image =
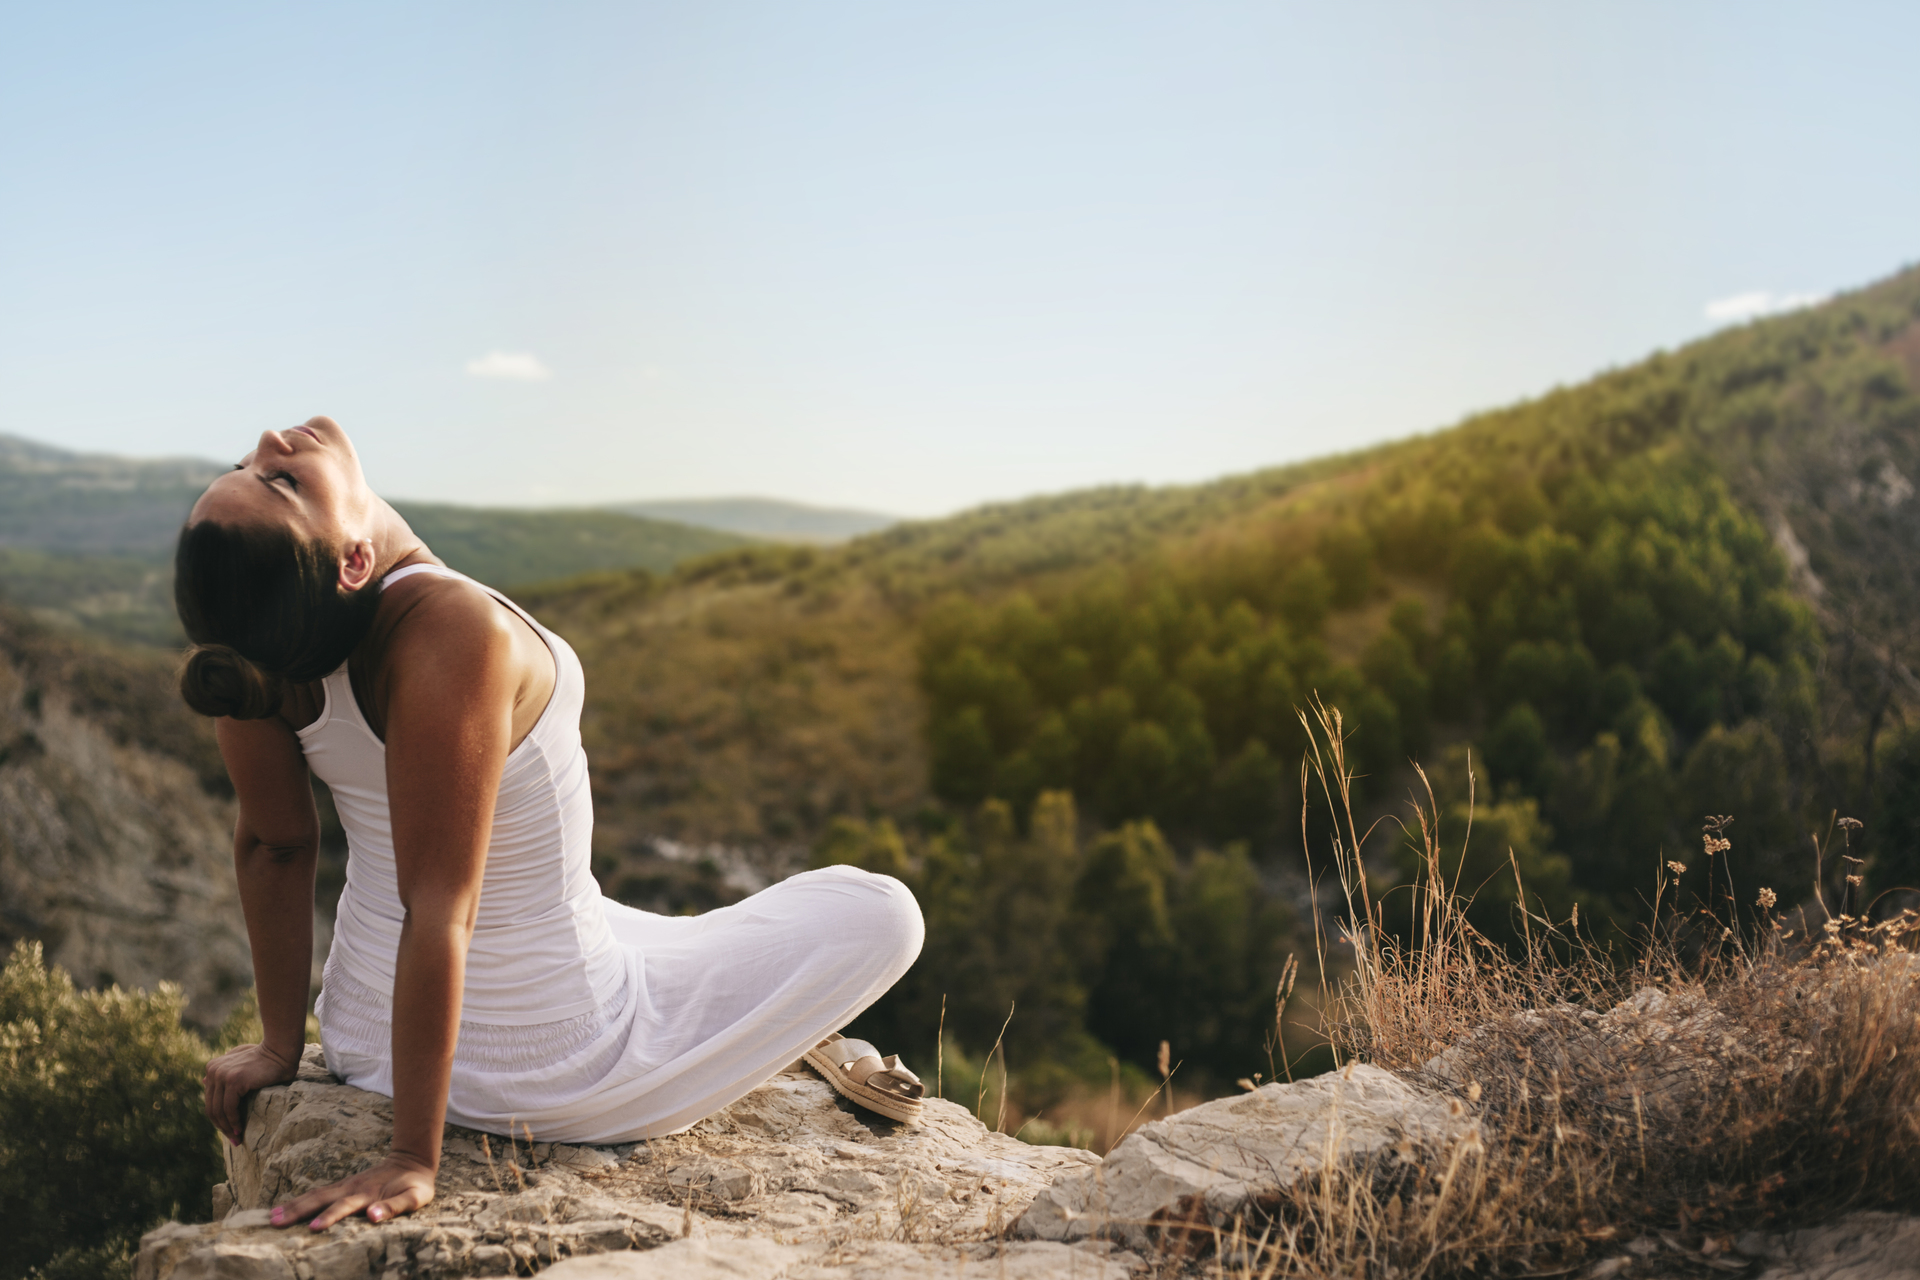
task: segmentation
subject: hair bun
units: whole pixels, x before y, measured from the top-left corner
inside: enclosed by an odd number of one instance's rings
[[[205,716],[241,719],[259,719],[274,715],[281,707],[285,685],[280,677],[267,671],[227,645],[202,643],[190,650],[180,672],[179,687],[184,700],[195,711]]]

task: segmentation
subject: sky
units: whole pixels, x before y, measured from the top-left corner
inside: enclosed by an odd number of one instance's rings
[[[1868,283],[1920,258],[1918,5],[1711,2],[1099,3],[624,3],[32,4],[0,3],[0,430],[77,450],[236,458],[261,431],[327,412],[354,434],[375,487],[392,497],[527,506],[751,493],[916,516],[1100,483],[1197,481],[1433,429],[1774,310]]]

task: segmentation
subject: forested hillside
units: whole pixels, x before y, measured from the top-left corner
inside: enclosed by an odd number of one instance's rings
[[[1513,927],[1508,849],[1548,908],[1626,927],[1643,916],[1661,862],[1688,864],[1683,887],[1702,888],[1701,818],[1731,813],[1735,884],[1800,902],[1814,891],[1810,835],[1836,812],[1868,819],[1851,848],[1866,864],[1829,863],[1828,901],[1920,881],[1920,753],[1907,730],[1920,549],[1909,478],[1920,468],[1920,273],[1910,272],[1812,310],[1751,324],[1433,435],[1351,456],[1185,488],[1103,490],[979,510],[948,521],[903,525],[834,550],[761,549],[705,560],[667,577],[622,575],[530,597],[587,658],[604,871],[639,900],[717,901],[725,891],[650,875],[648,838],[811,847],[813,857],[890,868],[915,883],[930,911],[928,960],[881,1015],[900,1035],[929,1036],[944,993],[949,1028],[977,1051],[991,1042],[1009,1000],[1021,1003],[1025,1053],[1086,1062],[1103,1043],[1142,1063],[1160,1038],[1214,1072],[1248,1072],[1259,1050],[1258,1014],[1290,945],[1286,912],[1260,888],[1301,858],[1300,708],[1316,696],[1341,710],[1370,814],[1405,799],[1417,758],[1433,777],[1457,856],[1473,766],[1478,801],[1465,884],[1485,883],[1479,922],[1497,934]],[[1383,881],[1409,870],[1384,836],[1372,847]],[[1238,1010],[1196,1026],[1199,1009]]]

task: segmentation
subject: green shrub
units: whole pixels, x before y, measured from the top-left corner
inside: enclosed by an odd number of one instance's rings
[[[0,1219],[8,1224],[8,1247],[0,1256],[0,1278],[12,1280],[40,1269],[44,1275],[130,1274],[130,1251],[140,1233],[170,1216],[206,1217],[210,1186],[223,1175],[216,1139],[202,1112],[200,1078],[209,1050],[179,1023],[184,1002],[177,988],[163,983],[157,991],[78,991],[63,970],[46,966],[38,942],[17,944],[0,977]]]

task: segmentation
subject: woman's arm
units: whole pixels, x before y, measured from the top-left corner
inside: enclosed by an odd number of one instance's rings
[[[465,957],[474,929],[498,786],[513,734],[515,698],[524,676],[510,628],[522,625],[488,598],[468,589],[441,587],[410,610],[383,659],[388,786],[399,893],[406,914],[396,959],[393,1016],[394,1139],[388,1159],[353,1179],[311,1192],[275,1212],[275,1221],[291,1221],[317,1212],[311,1226],[318,1231],[362,1209],[375,1221],[420,1207],[432,1199],[462,1000]]]
[[[304,759],[293,731],[280,719],[241,721],[223,718],[215,724],[219,745],[240,803],[234,843],[235,868],[250,942],[263,1034],[262,1044],[240,1046],[210,1061],[205,1076],[206,1111],[210,1119],[232,1142],[242,1139],[245,1097],[257,1088],[293,1079],[302,1054],[312,958],[312,920],[318,840],[318,821]]]

